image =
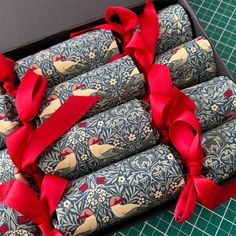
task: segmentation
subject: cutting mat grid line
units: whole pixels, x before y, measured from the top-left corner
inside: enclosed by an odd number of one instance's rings
[[[176,223],[174,219],[174,215],[173,211],[164,212],[159,216],[153,217],[146,221],[139,223],[115,233],[113,236],[187,236],[236,236],[236,198],[233,198],[221,205],[214,211],[209,210],[200,204],[198,204],[192,217],[187,221],[183,223]],[[236,0],[190,0],[190,3],[195,11],[220,55],[223,59],[235,79],[236,79]]]

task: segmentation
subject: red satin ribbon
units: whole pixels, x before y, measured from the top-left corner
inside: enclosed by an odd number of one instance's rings
[[[3,84],[4,89],[8,92],[7,93],[15,97],[16,96],[16,92],[14,80],[15,80],[14,73],[14,68],[16,63],[12,60],[8,58],[7,58],[2,54],[0,52],[0,82],[4,83]]]
[[[123,45],[125,45],[131,40],[132,36],[132,30],[136,28],[138,24],[138,16],[132,11],[128,9],[121,7],[111,6],[107,8],[105,15],[106,24],[104,24],[79,31],[80,32],[71,33],[70,37],[72,38],[80,35],[89,31],[96,29],[107,29],[119,33]],[[117,15],[121,21],[121,23],[120,24],[112,21],[112,16]]]
[[[24,77],[18,89],[16,100],[16,108],[20,119],[23,123],[23,126],[22,126],[7,136],[6,144],[7,144],[8,151],[13,162],[20,171],[25,172],[29,174],[34,175],[35,179],[39,186],[42,180],[41,172],[37,166],[36,160],[40,153],[44,150],[69,129],[89,110],[91,106],[95,104],[100,98],[99,96],[92,96],[86,97],[76,96],[72,96],[55,112],[36,129],[32,126],[31,121],[37,114],[46,88],[46,80],[44,76],[37,75],[31,70],[29,70]]]
[[[153,118],[156,125],[159,129],[161,133],[161,141],[166,144],[170,143],[169,133],[168,131],[170,123],[180,114],[184,111],[187,110],[194,112],[195,108],[194,104],[187,96],[180,92],[177,88],[172,86],[172,79],[168,67],[163,65],[154,64],[148,72],[148,80],[150,93],[149,97],[149,101],[150,101]],[[181,106],[176,107],[177,102]]]
[[[29,186],[22,182],[17,180],[13,180],[1,185],[0,186],[0,203],[1,203],[17,211],[38,225],[44,236],[63,236],[58,229],[55,229],[51,222],[50,218],[58,205],[66,187],[68,183],[68,180],[56,176],[50,175],[46,175],[42,183],[42,187],[39,201],[35,193]]]
[[[147,76],[147,73],[153,63],[155,52],[156,44],[158,39],[159,33],[159,27],[158,16],[156,12],[155,8],[150,0],[147,0],[147,2],[143,12],[142,13],[139,17],[139,30],[136,30],[132,38],[129,43],[125,46],[125,50],[123,51],[129,55],[133,56],[142,72]]]

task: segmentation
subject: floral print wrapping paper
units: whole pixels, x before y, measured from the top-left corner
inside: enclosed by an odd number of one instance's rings
[[[45,50],[39,52],[17,61],[15,68],[15,73],[21,80],[29,68],[33,69],[36,74],[44,75],[47,79],[49,87],[54,86],[69,79],[105,64],[110,61],[113,56],[119,54],[117,43],[115,38],[110,30],[97,30],[91,31],[75,37],[53,46]]]
[[[203,134],[201,141],[205,155],[204,161],[204,165],[203,174],[209,178],[216,182],[220,182],[236,174],[236,119],[233,119]]]
[[[15,167],[12,161],[11,160],[10,155],[8,153],[7,149],[2,149],[4,150],[0,150],[0,184],[5,183],[13,179],[15,179],[15,176],[14,171]]]
[[[182,6],[178,4],[174,4],[164,9],[163,9],[158,12],[159,24],[160,29],[159,32],[159,36],[158,41],[156,47],[156,55],[158,55],[184,43],[189,41],[193,39],[193,34],[191,24],[188,15]]]
[[[224,76],[220,76],[208,81],[194,86],[183,90],[183,92],[191,98],[195,102],[196,106],[196,115],[200,122],[201,126],[203,132],[207,131],[219,125],[226,120],[236,116],[236,84],[231,80]]]
[[[162,64],[167,65],[170,69],[174,85],[181,89],[192,86],[197,84],[208,80],[217,76],[217,72],[215,59],[213,51],[209,41],[203,37],[199,37],[191,41],[181,45],[162,54],[156,57],[155,62],[157,64]]]
[[[39,167],[46,173],[54,174],[71,179],[76,179],[81,176],[85,175],[119,160],[128,157],[155,145],[159,137],[159,134],[152,122],[152,118],[149,105],[141,101],[133,100],[132,101],[125,103],[87,119],[78,123],[62,136],[41,154],[39,158]]]
[[[61,201],[56,210],[57,218],[54,223],[57,228],[65,235],[87,235],[116,224],[131,217],[163,203],[169,200],[177,195],[184,185],[184,179],[183,174],[176,162],[173,155],[167,146],[162,144],[121,161],[113,164],[105,168],[71,182],[68,187]]]
[[[86,114],[83,118],[90,117],[103,111],[135,98],[142,98],[145,94],[145,80],[143,74],[140,73],[131,57],[127,56],[112,62],[67,81],[47,90],[39,112],[40,123],[47,118],[65,102],[71,95],[84,96],[90,96],[97,95],[102,97]]]
[[[0,236],[37,236],[41,235],[36,224],[35,224],[24,216],[18,212],[2,204],[0,204],[0,216],[1,214],[0,221]]]
[[[15,99],[9,95],[0,95],[0,149],[2,149],[6,147],[6,136],[15,129],[18,128],[19,124],[19,121],[17,112],[15,106]]]
[[[1,204],[0,205],[0,236],[19,236],[24,235],[31,236],[40,235],[38,228],[32,221],[28,220],[28,219],[18,212],[5,205]],[[11,160],[9,155],[7,149],[3,149],[5,150],[0,150],[0,184],[5,183],[11,180],[16,178],[17,179],[26,182],[27,180],[20,174],[15,174],[15,167]]]

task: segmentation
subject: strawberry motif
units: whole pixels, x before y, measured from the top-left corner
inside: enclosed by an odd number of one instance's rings
[[[233,95],[232,90],[229,89],[225,91],[224,95],[227,97],[231,97]]]
[[[4,235],[8,230],[8,226],[5,224],[4,224],[0,226],[0,233]]]
[[[97,183],[100,184],[104,184],[105,182],[105,177],[98,177],[97,179]]]
[[[83,184],[83,185],[79,187],[79,189],[81,192],[85,192],[88,188],[88,185],[87,184]]]

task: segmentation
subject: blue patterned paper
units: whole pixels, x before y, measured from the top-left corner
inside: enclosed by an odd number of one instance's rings
[[[153,124],[149,106],[145,103],[137,100],[133,100],[106,111],[80,122],[73,127],[65,134],[61,137],[42,153],[39,158],[39,167],[46,173],[52,173],[66,178],[75,179],[81,176],[92,172],[117,161],[135,154],[148,148],[156,145],[159,135],[154,125]]]
[[[171,199],[177,195],[184,185],[184,179],[183,174],[176,162],[173,155],[167,146],[163,145],[159,145],[153,148],[126,159],[74,181],[70,183],[61,201],[56,210],[57,217],[54,223],[61,231],[65,235],[71,235],[75,236],[82,235],[88,235],[92,233],[116,224],[133,216],[144,212]]]
[[[63,104],[71,95],[82,96],[92,96],[99,95],[101,98],[86,114],[83,118],[90,117],[103,111],[135,98],[142,98],[145,94],[145,80],[143,74],[140,73],[131,57],[127,56],[112,62],[74,78],[66,82],[60,84],[47,90],[39,112],[39,116],[41,122],[47,118]]]
[[[201,141],[205,155],[204,161],[204,165],[203,174],[209,178],[210,178],[216,182],[220,182],[236,174],[236,119],[233,119],[218,127],[203,134]]]
[[[178,4],[174,4],[164,9],[163,9],[158,12],[160,30],[159,31],[159,36],[158,41],[156,47],[156,55],[158,55],[193,39],[193,35],[191,23],[189,19],[188,15],[182,6]]]
[[[37,236],[41,235],[36,224],[35,224],[21,214],[10,208],[4,205],[0,204],[0,216],[1,214],[0,221],[0,236]]]
[[[6,136],[11,132],[17,128],[19,127],[19,121],[17,113],[15,106],[15,99],[12,97],[8,95],[0,95],[0,149],[5,148],[6,146]]]
[[[43,74],[47,79],[49,88],[72,78],[81,74],[105,64],[110,61],[113,56],[119,54],[117,43],[115,38],[110,30],[105,30],[101,29],[88,32],[81,35],[65,41],[35,54],[22,59],[17,61],[15,68],[15,73],[21,80],[29,68],[34,69],[34,72],[41,75]]]
[[[236,85],[233,81],[226,77],[222,76],[215,78],[211,80],[183,90],[183,92],[191,98],[195,102],[196,106],[196,115],[200,122],[203,133],[204,132],[213,128],[219,125],[226,120],[236,116]]]
[[[192,86],[197,84],[208,80],[217,76],[216,64],[214,54],[211,46],[209,41],[203,37],[199,37],[182,45],[181,45],[166,52],[156,57],[155,62],[157,64],[162,64],[166,65],[170,68],[172,80],[174,85],[181,89]]]
[[[15,178],[15,176],[14,171],[15,167],[11,159],[9,154],[8,153],[7,149],[2,149],[4,150],[0,150],[0,184],[5,183]]]

